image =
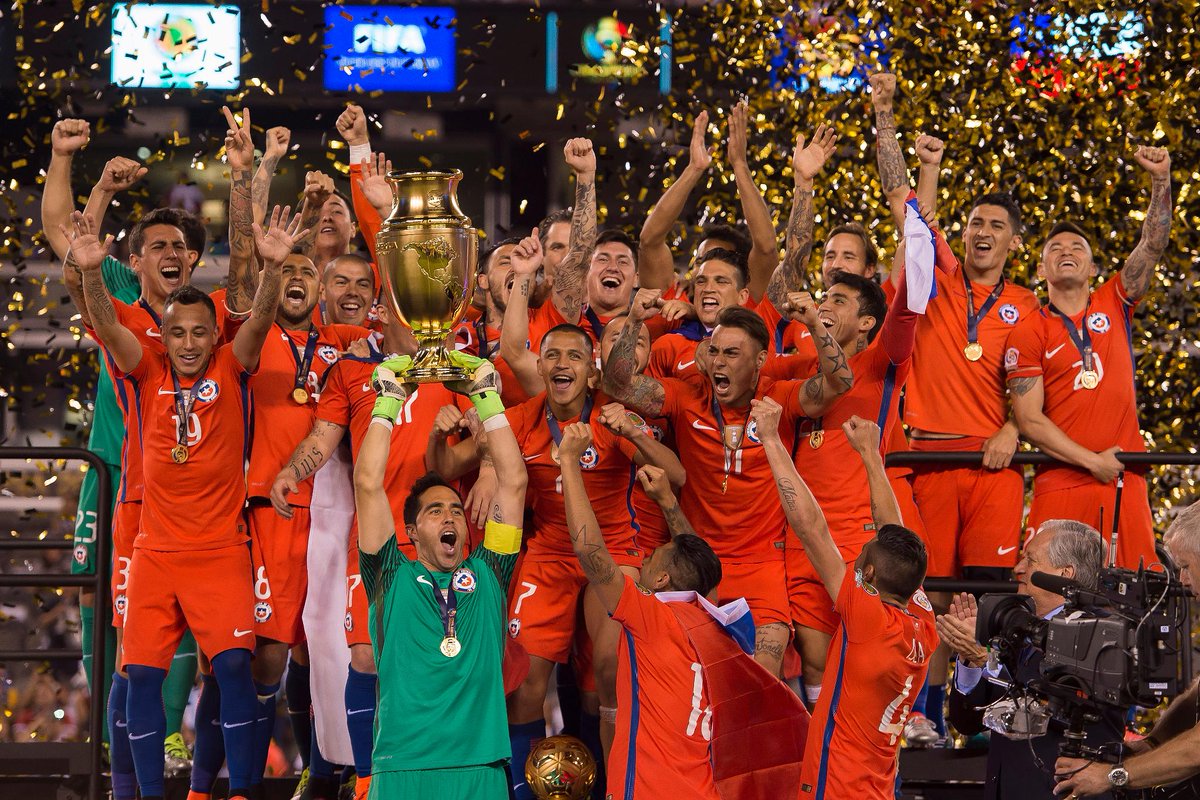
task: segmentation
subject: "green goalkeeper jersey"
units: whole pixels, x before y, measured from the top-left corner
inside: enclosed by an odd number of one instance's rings
[[[398,549],[394,534],[377,554],[360,553],[360,570],[370,603],[370,622],[379,683],[372,772],[437,769],[491,764],[511,759],[501,667],[504,647],[507,582],[515,565],[516,555],[501,555],[481,546],[453,572],[433,572],[419,562],[410,560]],[[434,592],[456,592],[455,633],[462,650],[454,657],[445,656],[440,648],[445,637],[444,616]]]
[[[122,412],[118,404],[115,387],[108,367],[101,354],[98,358],[98,375],[94,409],[88,443],[88,449],[97,454],[108,464],[120,465],[125,428]],[[136,275],[117,259],[106,257],[102,265],[102,275],[106,287],[115,298],[127,304],[133,303],[139,298],[140,288]]]

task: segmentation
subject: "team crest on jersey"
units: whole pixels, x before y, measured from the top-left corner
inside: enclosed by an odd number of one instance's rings
[[[510,637],[515,639],[519,634],[521,627],[521,622],[519,618],[515,617],[509,620],[508,625],[508,632]]]
[[[352,614],[348,611],[345,616],[344,626],[346,631],[349,632],[353,631],[353,619]]]
[[[316,351],[319,358],[320,358],[328,364],[333,365],[338,359],[338,351],[333,347],[329,345],[321,345]]]
[[[1102,334],[1108,332],[1111,327],[1111,321],[1107,314],[1100,312],[1094,312],[1088,316],[1087,323],[1089,329],[1094,332]]]
[[[219,386],[215,380],[211,379],[206,379],[201,382],[196,392],[197,399],[206,403],[215,400],[219,395]]]
[[[1020,313],[1018,308],[1014,304],[1007,303],[1000,306],[997,311],[998,317],[1004,322],[1009,325],[1014,325],[1019,321]]]
[[[256,604],[254,608],[254,617],[256,622],[261,624],[266,622],[273,616],[273,610],[271,604],[265,601],[261,601]]]
[[[456,592],[463,593],[472,593],[476,588],[477,582],[476,577],[472,571],[465,567],[461,567],[453,573],[451,580],[451,585]]]
[[[76,562],[81,565],[86,564],[88,552],[86,545],[80,544],[74,548],[73,555]]]
[[[1014,368],[1018,365],[1019,357],[1019,350],[1015,347],[1008,347],[1005,353],[1004,360],[1004,366],[1008,369]]]
[[[923,590],[918,589],[913,595],[913,599],[918,606],[931,613],[933,612],[931,604]]]
[[[746,428],[746,437],[752,442],[756,444],[762,444],[757,434],[757,422],[754,420],[750,420]]]
[[[589,470],[597,467],[599,460],[598,453],[593,446],[589,446],[580,457],[579,462],[582,469]]]
[[[125,593],[121,593],[116,596],[114,600],[114,612],[120,616],[126,616],[127,600]]]

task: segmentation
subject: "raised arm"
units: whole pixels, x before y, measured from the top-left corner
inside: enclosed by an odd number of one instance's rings
[[[904,204],[910,188],[910,179],[898,138],[893,109],[896,80],[894,73],[880,72],[870,75],[871,97],[875,113],[877,142],[876,147],[877,162],[882,189],[886,197],[896,226],[902,230],[905,213]]]
[[[938,185],[942,158],[944,154],[944,144],[942,140],[929,134],[920,134],[917,138],[915,148],[919,163],[918,179],[916,193],[919,207],[923,209],[930,219],[937,219]]]
[[[400,376],[412,363],[411,357],[401,356],[385,361],[376,368],[372,377],[372,386],[377,395],[370,422],[354,464],[354,488],[360,551],[370,554],[377,553],[396,532],[390,504],[384,485],[393,427],[413,386],[402,383]]]
[[[298,485],[314,474],[326,463],[338,446],[347,429],[343,426],[326,420],[316,419],[311,431],[298,445],[289,461],[276,477],[269,496],[275,509],[283,518],[289,519],[293,516],[292,507],[287,500],[287,495],[298,491]]]
[[[848,441],[862,459],[868,478],[872,515],[877,530],[885,525],[904,525],[900,509],[884,467],[880,446],[881,431],[878,424],[854,415],[841,426]]]
[[[228,261],[228,272],[225,301],[229,311],[240,315],[250,311],[254,300],[257,277],[255,265],[255,239],[253,226],[257,221],[254,215],[252,188],[254,161],[254,146],[251,140],[250,108],[243,108],[241,121],[236,120],[233,113],[226,105],[221,109],[228,126],[225,141],[226,156],[230,167],[229,223],[228,230],[230,254]]]
[[[1146,293],[1158,262],[1168,245],[1173,210],[1170,171],[1170,156],[1166,148],[1139,146],[1133,157],[1152,177],[1151,196],[1138,244],[1128,257],[1120,273],[1122,286],[1127,298],[1132,301],[1138,300]]]
[[[568,141],[564,147],[564,156],[575,177],[576,193],[567,252],[556,271],[551,298],[560,315],[568,322],[577,321],[587,300],[586,278],[597,236],[597,214],[595,185],[596,159],[591,140],[576,137]]]
[[[320,171],[310,171],[306,173],[303,191],[303,201],[300,213],[302,229],[308,232],[297,240],[297,244],[303,248],[303,254],[312,259],[316,255],[316,233],[323,205],[333,192],[334,187],[332,177]]]
[[[51,133],[51,158],[46,173],[41,206],[41,220],[43,232],[57,259],[61,260],[65,258],[70,247],[68,239],[60,229],[68,227],[74,206],[73,190],[71,184],[71,169],[74,155],[88,144],[90,136],[89,122],[81,119],[62,119],[55,123]]]
[[[749,281],[748,286],[751,298],[757,302],[761,299],[779,262],[779,254],[775,229],[769,209],[749,167],[747,155],[747,104],[744,100],[732,108],[729,120],[727,153],[734,176],[740,203],[751,239],[751,249],[748,258]]]
[[[651,210],[640,233],[638,243],[638,275],[640,288],[666,290],[674,283],[674,259],[667,242],[671,230],[678,220],[692,191],[711,165],[712,157],[705,138],[709,112],[701,111],[694,121],[689,151],[689,162]]]
[[[853,376],[845,354],[839,344],[828,331],[817,315],[817,306],[810,294],[806,292],[794,292],[788,295],[783,307],[790,316],[808,328],[817,351],[819,361],[818,372],[803,383],[800,390],[800,403],[806,415],[814,418],[822,415],[843,395],[850,389],[853,383]]]
[[[529,302],[534,289],[535,275],[542,262],[542,247],[535,228],[532,235],[522,240],[512,252],[510,264],[515,277],[501,327],[499,355],[518,378],[522,388],[529,396],[536,396],[545,387],[537,369],[537,357],[529,348]]]
[[[1107,483],[1113,480],[1124,468],[1115,455],[1121,449],[1115,446],[1098,453],[1091,451],[1075,442],[1044,414],[1044,383],[1041,375],[1033,376],[1010,377],[1007,382],[1017,425],[1022,435],[1045,453],[1063,462],[1077,466],[1091,473],[1098,482]]]
[[[665,471],[652,465],[646,465],[637,470],[636,476],[648,496],[656,502],[663,514],[671,538],[684,534],[698,535],[682,511]]]
[[[635,461],[640,465],[650,465],[664,471],[671,486],[678,490],[686,480],[686,473],[676,453],[645,432],[642,428],[634,424],[625,408],[619,403],[609,403],[602,406],[598,421],[611,432],[631,442],[637,450]]]
[[[648,416],[660,416],[665,399],[665,392],[661,383],[655,379],[637,372],[637,359],[636,350],[641,328],[645,320],[658,312],[656,304],[661,294],[660,289],[639,289],[635,295],[630,311],[603,367],[603,390],[616,400]]]
[[[290,140],[290,129],[279,126],[267,129],[265,151],[251,182],[251,192],[253,212],[253,221],[262,224],[266,217],[271,184],[281,159],[286,156]]]
[[[111,298],[103,281],[100,268],[112,237],[106,237],[103,243],[97,238],[95,222],[83,213],[72,212],[72,228],[69,232],[64,226],[60,231],[70,246],[70,256],[82,274],[82,288],[92,327],[100,341],[108,350],[118,370],[124,373],[131,372],[139,363],[143,354],[143,348],[137,337],[120,323]]]
[[[572,423],[564,428],[559,448],[559,456],[562,479],[562,490],[568,529],[576,556],[587,579],[606,610],[611,614],[617,608],[624,585],[623,574],[612,558],[607,548],[593,508],[587,495],[579,460],[592,441],[592,431],[586,423]]]
[[[847,567],[830,534],[826,520],[817,501],[797,472],[789,451],[780,438],[778,428],[782,407],[769,397],[761,400],[753,400],[750,417],[755,421],[761,442],[776,481],[776,486],[788,523],[803,545],[807,557],[817,572],[831,597],[836,600]]]
[[[794,193],[791,213],[785,231],[785,251],[783,259],[775,268],[765,294],[779,312],[783,313],[788,293],[799,291],[808,284],[806,270],[813,246],[814,201],[814,180],[836,147],[837,135],[832,127],[822,124],[815,133],[811,142],[806,147],[803,133],[798,136],[793,156]]]
[[[255,294],[251,314],[238,330],[232,342],[234,356],[247,371],[253,372],[257,369],[262,347],[275,320],[280,296],[281,274],[282,263],[291,252],[295,241],[301,238],[306,232],[300,228],[300,215],[295,215],[287,225],[290,208],[276,206],[271,214],[269,230],[264,231],[258,223],[253,223],[255,247],[264,264]]]

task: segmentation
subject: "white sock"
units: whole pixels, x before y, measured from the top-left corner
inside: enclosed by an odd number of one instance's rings
[[[804,689],[805,700],[811,705],[815,705],[819,698],[822,688],[820,684],[813,685],[805,684]]]

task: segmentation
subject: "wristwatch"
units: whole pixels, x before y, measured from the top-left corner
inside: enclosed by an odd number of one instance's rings
[[[1111,786],[1116,787],[1122,787],[1126,786],[1129,780],[1129,772],[1123,767],[1117,766],[1108,773],[1108,780]]]

